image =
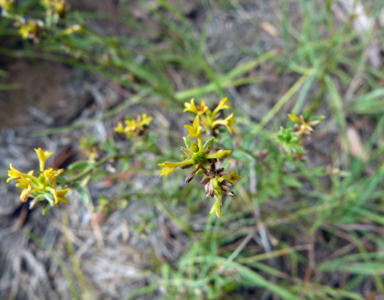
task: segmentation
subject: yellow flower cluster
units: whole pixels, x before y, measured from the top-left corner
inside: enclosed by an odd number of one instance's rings
[[[41,0],[40,2],[43,7],[47,9],[47,13],[50,14],[56,13],[61,17],[63,17],[65,15],[66,9],[66,0]]]
[[[119,122],[117,126],[114,129],[115,132],[120,133],[126,134],[127,138],[132,138],[130,137],[136,136],[142,133],[145,127],[150,125],[150,124],[153,119],[153,117],[148,116],[145,114],[141,114],[143,115],[137,117],[137,119],[129,119],[125,120],[125,126],[124,128],[122,122]]]
[[[166,176],[175,170],[175,168],[188,165],[193,165],[197,166],[197,171],[201,167],[208,166],[211,162],[211,160],[219,159],[223,159],[231,154],[231,150],[220,150],[213,154],[209,154],[212,148],[211,146],[210,148],[208,142],[213,141],[212,139],[207,141],[206,145],[203,146],[202,138],[200,132],[202,128],[200,125],[199,116],[196,116],[193,123],[193,126],[187,125],[183,126],[188,130],[189,133],[186,138],[192,137],[197,138],[197,144],[187,139],[185,139],[188,148],[181,147],[181,150],[184,152],[188,159],[184,161],[175,163],[169,162],[168,161],[157,165],[163,168],[160,173],[160,177],[164,175]]]
[[[8,12],[13,10],[14,2],[14,0],[0,0],[0,5],[4,10]]]
[[[27,39],[29,38],[33,39],[37,39],[41,30],[42,26],[41,21],[32,19],[31,19],[24,23],[21,23],[20,25],[19,32],[23,39]]]
[[[319,124],[321,119],[317,120],[307,120],[302,116],[299,117],[295,114],[289,114],[288,117],[296,124],[293,129],[298,135],[310,135],[313,130],[314,130],[313,127]]]
[[[209,154],[213,147],[214,138],[209,139],[203,146],[201,131],[203,128],[200,124],[200,112],[207,112],[207,109],[203,101],[200,107],[195,107],[193,99],[190,104],[186,105],[188,110],[195,112],[197,115],[194,120],[192,125],[187,125],[183,126],[188,130],[187,138],[184,138],[185,144],[187,148],[182,147],[180,148],[184,153],[186,157],[186,160],[174,163],[168,161],[158,164],[162,169],[159,176],[166,176],[179,167],[183,169],[194,167],[193,171],[189,173],[184,182],[188,183],[193,179],[196,174],[203,174],[207,177],[200,183],[205,184],[206,196],[216,197],[216,201],[209,214],[215,213],[219,219],[222,214],[221,205],[222,207],[222,191],[224,190],[229,196],[234,197],[234,193],[229,187],[235,184],[237,180],[241,178],[235,171],[231,173],[224,172],[224,169],[220,169],[216,170],[215,162],[216,163],[218,159],[223,159],[231,154],[231,150],[220,150],[213,154]],[[226,101],[222,101],[216,109],[218,111],[223,108],[229,108],[225,104]],[[196,138],[196,141],[189,140],[189,138]]]
[[[47,200],[51,207],[52,206],[56,205],[60,202],[67,203],[67,198],[66,200],[65,195],[69,189],[56,189],[57,185],[56,178],[64,171],[63,169],[57,170],[50,168],[45,169],[45,162],[53,153],[48,151],[44,151],[40,148],[35,150],[37,154],[40,164],[39,176],[37,177],[33,176],[34,171],[33,170],[27,173],[21,172],[14,168],[10,164],[10,169],[8,172],[8,177],[7,182],[14,180],[17,182],[16,187],[23,190],[21,191],[20,198],[23,202],[27,201],[28,197],[34,198],[35,202]]]
[[[202,125],[206,130],[210,132],[214,132],[216,128],[222,125],[226,126],[231,134],[233,131],[232,124],[236,122],[233,118],[235,114],[231,114],[225,119],[219,119],[218,114],[221,110],[228,109],[232,109],[232,106],[226,104],[228,100],[227,98],[223,98],[215,109],[212,111],[206,106],[204,98],[202,100],[200,106],[196,106],[193,99],[191,99],[190,103],[186,102],[184,112],[190,111],[196,114],[202,119]]]

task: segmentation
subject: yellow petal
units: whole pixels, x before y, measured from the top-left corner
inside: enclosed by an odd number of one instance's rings
[[[31,190],[27,189],[25,189],[21,192],[20,196],[20,200],[21,198],[22,202],[26,202],[31,193]]]
[[[299,123],[299,125],[302,121],[296,114],[289,114],[288,117],[295,123]]]
[[[153,119],[154,118],[149,116],[149,118],[146,114],[142,114],[142,119],[140,123],[140,126],[149,125]]]
[[[122,122],[118,122],[118,124],[114,129],[115,132],[120,133],[125,133],[123,126],[122,127]]]
[[[40,171],[43,172],[44,170],[46,160],[52,155],[55,153],[52,153],[54,152],[44,151],[40,148],[34,150],[36,151],[40,164]]]
[[[69,188],[62,190],[54,190],[54,191],[53,195],[55,200],[54,205],[57,205],[59,201],[63,202],[64,203],[68,203],[67,199],[63,196],[68,192]]]
[[[210,213],[208,214],[216,213],[217,217],[219,218],[223,215],[221,207],[222,205],[222,197],[218,196],[220,197],[217,197],[217,199],[215,203],[211,209]]]
[[[191,99],[191,101],[189,104],[188,102],[184,103],[184,104],[186,108],[185,107],[184,112],[189,111],[190,111],[197,114],[198,112],[196,107],[194,103],[194,99]]]

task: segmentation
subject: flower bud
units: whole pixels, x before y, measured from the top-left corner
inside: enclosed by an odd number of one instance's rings
[[[198,145],[194,142],[192,142],[191,145],[191,150],[196,153],[200,150],[199,149]]]
[[[215,156],[217,157],[215,158],[222,159],[223,159],[230,155],[230,153],[233,151],[229,150],[220,150],[218,151],[217,151]]]

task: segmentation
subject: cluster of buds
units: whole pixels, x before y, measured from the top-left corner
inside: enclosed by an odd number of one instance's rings
[[[221,120],[219,112],[225,109],[231,109],[232,107],[226,104],[228,100],[227,98],[223,98],[220,102],[218,106],[212,111],[206,106],[204,98],[202,100],[200,106],[196,106],[193,99],[191,99],[190,103],[184,103],[185,107],[184,112],[188,111],[192,112],[201,117],[202,121],[202,126],[206,131],[208,135],[213,135],[211,134],[218,135],[218,127],[223,125],[227,127],[231,134],[233,131],[232,124],[236,122],[233,118],[235,114],[231,114],[226,118]]]
[[[186,148],[182,147],[180,148],[185,154],[184,161],[174,163],[169,161],[159,164],[162,169],[160,173],[160,177],[164,175],[166,176],[172,172],[179,166],[181,169],[194,168],[187,176],[184,183],[189,183],[195,176],[201,174],[206,176],[201,182],[205,187],[206,197],[215,197],[216,201],[209,214],[215,213],[219,219],[222,214],[222,192],[225,191],[230,197],[235,197],[235,193],[231,190],[231,186],[235,184],[237,180],[241,178],[236,171],[229,173],[222,168],[217,169],[216,164],[219,159],[223,159],[230,155],[231,150],[219,150],[215,153],[211,153],[213,147],[214,141],[213,137],[208,140],[203,145],[203,140],[201,134],[203,128],[200,124],[200,119],[201,115],[200,111],[204,113],[208,112],[206,117],[216,115],[219,110],[231,107],[225,104],[227,100],[225,97],[220,103],[218,107],[212,112],[206,107],[203,100],[201,106],[195,107],[193,99],[186,106],[186,110],[197,113],[192,125],[184,125],[188,132],[187,138],[184,138]],[[207,118],[204,124],[212,127],[204,127],[212,133],[222,123],[209,123]],[[195,138],[195,141],[192,141],[188,138]]]
[[[64,18],[67,11],[67,5],[66,0],[41,0],[40,2],[42,6],[46,9],[47,15],[53,15],[57,14],[59,18]]]
[[[149,128],[150,123],[153,119],[153,117],[148,116],[145,114],[140,115],[136,118],[127,117],[124,123],[125,123],[125,127],[124,128],[122,122],[119,122],[117,126],[114,129],[115,132],[120,133],[126,134],[126,138],[130,138],[141,135],[144,133],[145,129]]]
[[[310,117],[308,113],[305,113],[306,117],[305,118],[302,114],[299,118],[296,114],[291,114],[287,116],[295,123],[294,128],[293,126],[292,131],[297,133],[300,136],[306,135],[309,136],[314,129],[315,128],[321,123],[324,118],[325,117],[319,116]]]
[[[4,15],[8,14],[12,12],[14,8],[14,0],[0,0],[0,7],[1,5],[3,15]]]
[[[276,140],[288,151],[288,153],[292,154],[295,159],[300,160],[304,160],[305,151],[302,146],[302,141],[304,137],[309,137],[315,128],[323,121],[324,117],[322,116],[310,116],[309,110],[305,110],[303,114],[299,117],[295,114],[288,115],[289,119],[294,123],[294,125],[286,129],[281,126],[280,131],[276,136]]]
[[[67,198],[66,200],[65,195],[69,189],[58,189],[56,179],[64,171],[63,169],[57,170],[50,168],[45,169],[45,161],[53,154],[52,152],[44,151],[40,148],[35,150],[39,160],[40,165],[39,176],[37,177],[33,176],[34,172],[33,170],[27,173],[23,173],[14,168],[10,164],[10,169],[8,172],[8,177],[7,182],[14,180],[17,182],[16,187],[23,190],[22,191],[19,198],[25,203],[29,197],[35,199],[31,203],[31,208],[41,201],[46,201],[51,206],[57,205],[60,202],[67,203]]]
[[[35,41],[39,41],[41,37],[41,32],[43,31],[44,27],[44,23],[40,20],[32,19],[28,19],[30,20],[23,20],[23,22],[16,24],[19,28],[19,32],[23,39],[31,39]]]
[[[46,16],[45,20],[30,18],[16,13],[15,2],[14,0],[0,0],[0,5],[2,9],[2,15],[7,18],[14,20],[15,22],[14,26],[18,28],[20,34],[23,39],[30,39],[36,42],[38,42],[48,37],[54,33],[58,33],[63,36],[78,33],[83,30],[83,26],[76,24],[69,26],[66,28],[57,30],[59,20],[63,19],[68,9],[68,5],[66,0],[41,0],[40,3],[46,12]]]

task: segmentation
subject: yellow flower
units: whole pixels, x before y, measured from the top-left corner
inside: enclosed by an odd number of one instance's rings
[[[227,127],[231,134],[233,133],[233,131],[232,124],[236,122],[237,121],[233,119],[234,115],[233,112],[232,114],[228,116],[225,120],[217,120],[213,122],[213,127],[217,126],[218,125],[223,125]]]
[[[50,168],[44,171],[44,177],[52,182],[52,186],[56,187],[57,186],[56,179],[64,170],[65,169],[60,169],[56,171],[51,168]]]
[[[296,132],[300,135],[310,135],[310,134],[313,130],[312,126],[316,125],[319,122],[313,122],[313,124],[309,123],[306,122],[303,116],[300,117],[300,118],[295,114],[289,114],[288,116],[294,123],[299,124],[293,128],[295,132]]]
[[[217,198],[215,203],[211,209],[210,213],[209,214],[217,213],[216,214],[219,219],[223,214],[222,209],[221,205],[222,207],[222,197],[219,197]]]
[[[54,4],[54,8],[57,13],[61,16],[63,16],[65,14],[66,10],[66,1],[64,0],[56,0]]]
[[[217,198],[209,214],[216,213],[217,217],[219,218],[223,215],[222,208],[222,191],[216,179],[213,179],[212,181],[214,189],[215,194],[217,195],[216,198]]]
[[[153,119],[154,118],[149,116],[149,118],[146,114],[142,114],[141,120],[139,124],[141,127],[145,125],[149,126],[151,122]]]
[[[7,182],[9,182],[11,180],[16,179],[20,177],[24,177],[26,174],[21,172],[16,169],[13,168],[12,164],[10,164],[10,170],[8,172],[9,179],[8,177]]]
[[[194,99],[191,99],[190,103],[186,102],[185,104],[184,102],[185,107],[186,107],[183,112],[190,111],[197,114],[199,113],[194,103]]]
[[[28,22],[20,25],[19,32],[21,35],[23,39],[33,38],[37,37],[38,32],[40,28],[39,27],[38,22],[35,20],[28,20]]]
[[[199,116],[196,116],[193,123],[193,126],[187,125],[183,126],[188,130],[189,134],[188,133],[187,138],[192,137],[198,138],[201,137],[200,132],[202,129],[202,127],[200,125]]]
[[[58,190],[54,190],[53,194],[55,201],[54,205],[57,205],[59,202],[60,201],[66,204],[68,203],[67,199],[64,196],[68,191],[70,189],[66,188],[68,189]]]
[[[205,105],[205,101],[206,100],[202,99],[200,106],[196,106],[197,110],[199,111],[198,114],[200,115],[206,112],[210,111],[208,107]]]
[[[120,133],[125,133],[125,131],[122,125],[122,122],[118,122],[118,124],[114,129],[115,132]]]
[[[83,26],[79,25],[80,24],[76,24],[66,29],[63,33],[69,35],[80,32],[84,29]]]
[[[175,170],[175,168],[176,168],[183,165],[187,165],[192,163],[192,160],[191,159],[182,162],[174,163],[168,161],[157,165],[162,168],[163,168],[160,173],[160,177],[162,176],[166,176]]]
[[[125,131],[127,133],[131,131],[135,131],[138,127],[138,123],[134,119],[132,120],[126,120],[125,123],[126,126]]]
[[[32,189],[30,185],[26,186],[23,190],[20,195],[20,198],[22,202],[26,202],[28,198],[31,194],[32,193]]]
[[[51,0],[41,0],[40,3],[44,8],[48,9],[51,5]]]
[[[227,109],[232,109],[232,106],[226,104],[228,100],[227,96],[226,98],[223,98],[213,112],[213,115],[216,115],[220,110]]]
[[[0,6],[6,11],[11,11],[13,8],[14,0],[0,0]]]
[[[56,189],[57,185],[56,178],[64,171],[63,169],[55,170],[51,168],[45,169],[45,162],[53,153],[48,151],[44,151],[40,148],[35,149],[40,163],[40,168],[39,177],[32,176],[34,172],[33,170],[27,173],[24,173],[17,170],[11,165],[8,174],[9,177],[7,181],[16,180],[16,187],[22,190],[19,198],[24,202],[30,197],[34,198],[37,201],[47,200],[51,206],[57,205],[59,201],[67,203],[67,200],[64,196],[69,189]]]
[[[46,160],[52,155],[54,154],[53,152],[45,151],[44,151],[40,148],[36,149],[34,149],[36,152],[37,153],[40,164],[40,172],[43,172],[44,170]]]
[[[241,177],[237,175],[237,171],[236,170],[219,178],[218,181],[220,183],[225,180],[229,181],[230,182],[234,185],[235,185],[237,180],[241,179]]]
[[[144,130],[144,126],[149,126],[149,125],[153,119],[154,118],[146,115],[147,114],[142,114],[142,116],[138,116],[138,118],[136,119],[129,119],[125,120],[125,129],[120,121],[118,124],[114,129],[115,132],[122,133],[126,134],[127,138],[129,138],[139,134]]]
[[[237,121],[233,119],[234,115],[233,112],[231,115],[227,117],[224,121],[225,121],[225,126],[227,127],[231,134],[233,133],[233,129],[231,125],[232,124],[236,122]]]

